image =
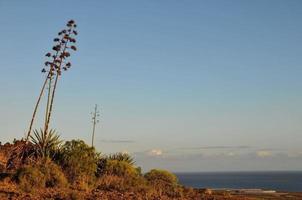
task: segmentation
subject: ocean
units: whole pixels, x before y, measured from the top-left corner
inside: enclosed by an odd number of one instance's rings
[[[186,186],[189,186],[197,188],[234,189],[261,189],[281,191],[298,192],[302,192],[302,171],[296,172],[281,171],[279,172],[210,172],[188,173],[175,173],[179,179],[180,183]]]

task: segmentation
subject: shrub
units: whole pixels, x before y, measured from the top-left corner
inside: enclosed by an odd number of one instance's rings
[[[66,187],[68,184],[68,182],[62,170],[58,165],[51,161],[52,160],[47,159],[46,162],[41,162],[39,166],[38,166],[40,170],[44,175],[46,180],[45,185],[47,187],[61,187],[59,188]]]
[[[25,166],[27,167],[23,167],[17,170],[15,177],[21,189],[26,192],[32,192],[36,189],[38,189],[44,187],[45,187],[45,182],[46,182],[44,174],[39,170],[39,168],[32,166]]]
[[[14,178],[19,184],[21,189],[25,191],[26,192],[34,192],[36,188],[37,189],[45,187],[57,187],[59,188],[66,187],[68,183],[62,171],[59,166],[54,163],[50,160],[46,159],[48,160],[41,160],[36,163],[31,164],[18,169],[14,177]]]
[[[135,168],[133,165],[126,161],[112,160],[107,160],[103,171],[103,175],[98,179],[98,188],[100,189],[124,191],[127,190],[134,190],[138,191],[141,190],[145,190],[146,184],[145,180],[144,179],[140,174],[139,168]]]
[[[181,196],[182,194],[182,192],[178,186],[178,180],[176,176],[168,171],[165,170],[153,169],[152,170],[144,175],[145,178],[151,186],[155,188],[155,190],[157,190],[160,195],[164,194],[170,196]]]
[[[105,167],[105,169],[104,173],[108,175],[125,176],[130,177],[134,177],[139,175],[138,170],[133,166],[132,165],[125,161],[111,160],[107,160]]]
[[[149,182],[153,183],[157,183],[159,182],[168,185],[176,185],[178,184],[178,180],[176,176],[168,171],[165,170],[153,169],[151,171],[145,174],[145,177]]]
[[[112,161],[116,162],[114,163],[119,163],[115,161],[119,161],[127,163],[132,166],[134,166],[134,160],[129,154],[125,153],[116,153],[108,156],[104,156],[99,159],[97,165],[97,169],[96,176],[98,177],[103,176],[106,170],[105,168],[106,168],[107,161],[111,162],[111,163],[108,164],[111,165]],[[141,168],[137,168],[137,169],[140,175],[141,174],[140,169]],[[117,167],[119,166],[114,166]],[[108,166],[107,167],[108,169]]]
[[[94,148],[89,146],[80,140],[71,140],[73,141],[68,141],[63,145],[61,149],[60,154],[57,159],[63,168],[70,182],[74,184],[79,184],[83,183],[88,184],[95,178],[95,174],[97,169],[97,163],[99,159],[99,155],[96,153]]]

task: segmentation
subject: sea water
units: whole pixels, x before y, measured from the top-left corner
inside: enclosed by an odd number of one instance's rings
[[[302,192],[302,171],[296,172],[283,171],[281,172],[209,172],[187,173],[175,173],[178,177],[181,184],[197,188],[232,189],[261,189],[281,191]]]

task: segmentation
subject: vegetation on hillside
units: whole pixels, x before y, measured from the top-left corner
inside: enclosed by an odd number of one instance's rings
[[[35,135],[30,142],[25,143],[16,140],[14,144],[7,144],[0,146],[0,151],[2,156],[0,172],[0,182],[16,187],[20,194],[26,194],[34,196],[39,196],[47,194],[52,198],[54,194],[59,195],[61,199],[68,199],[72,196],[76,196],[86,192],[93,193],[98,193],[95,191],[125,193],[130,192],[141,195],[149,199],[170,199],[185,198],[189,190],[185,190],[183,186],[179,185],[178,181],[175,175],[167,171],[163,170],[154,169],[144,174],[141,172],[141,168],[135,165],[134,159],[128,154],[118,153],[106,156],[96,151],[95,148],[88,145],[83,140],[73,140],[62,143],[58,135],[50,134],[46,138],[43,131],[39,132],[35,132]],[[15,155],[13,151],[18,151],[19,143],[24,144],[22,149],[26,150],[28,145],[33,151],[27,158],[21,157],[27,162],[22,162],[13,168],[9,168],[11,157]],[[195,196],[205,194],[195,191]],[[40,191],[50,191],[56,191],[51,194]]]

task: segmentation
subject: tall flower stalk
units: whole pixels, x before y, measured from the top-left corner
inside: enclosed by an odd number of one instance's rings
[[[33,122],[34,122],[37,110],[44,92],[47,84],[48,84],[47,97],[47,101],[45,115],[44,129],[43,130],[46,135],[48,132],[51,117],[54,101],[55,94],[59,78],[62,74],[63,71],[67,71],[71,66],[71,62],[67,62],[68,57],[70,57],[70,53],[69,50],[73,50],[76,51],[77,49],[74,44],[76,43],[75,36],[77,35],[77,31],[75,30],[77,26],[73,20],[69,20],[67,24],[65,29],[64,29],[58,33],[58,37],[54,38],[55,44],[52,49],[53,51],[46,54],[45,56],[51,60],[45,62],[45,66],[42,70],[42,73],[47,73],[46,77],[41,90],[37,101],[35,107],[30,124],[26,139],[27,141],[29,138],[32,130]],[[54,78],[54,83],[52,82]]]
[[[27,142],[29,138],[32,130],[33,122],[34,124],[34,119],[35,119],[38,108],[39,105],[45,89],[48,79],[48,78],[46,78],[41,89],[37,102],[36,102],[32,117],[30,123],[29,129],[27,133],[26,140]],[[46,76],[48,77],[48,75]]]

